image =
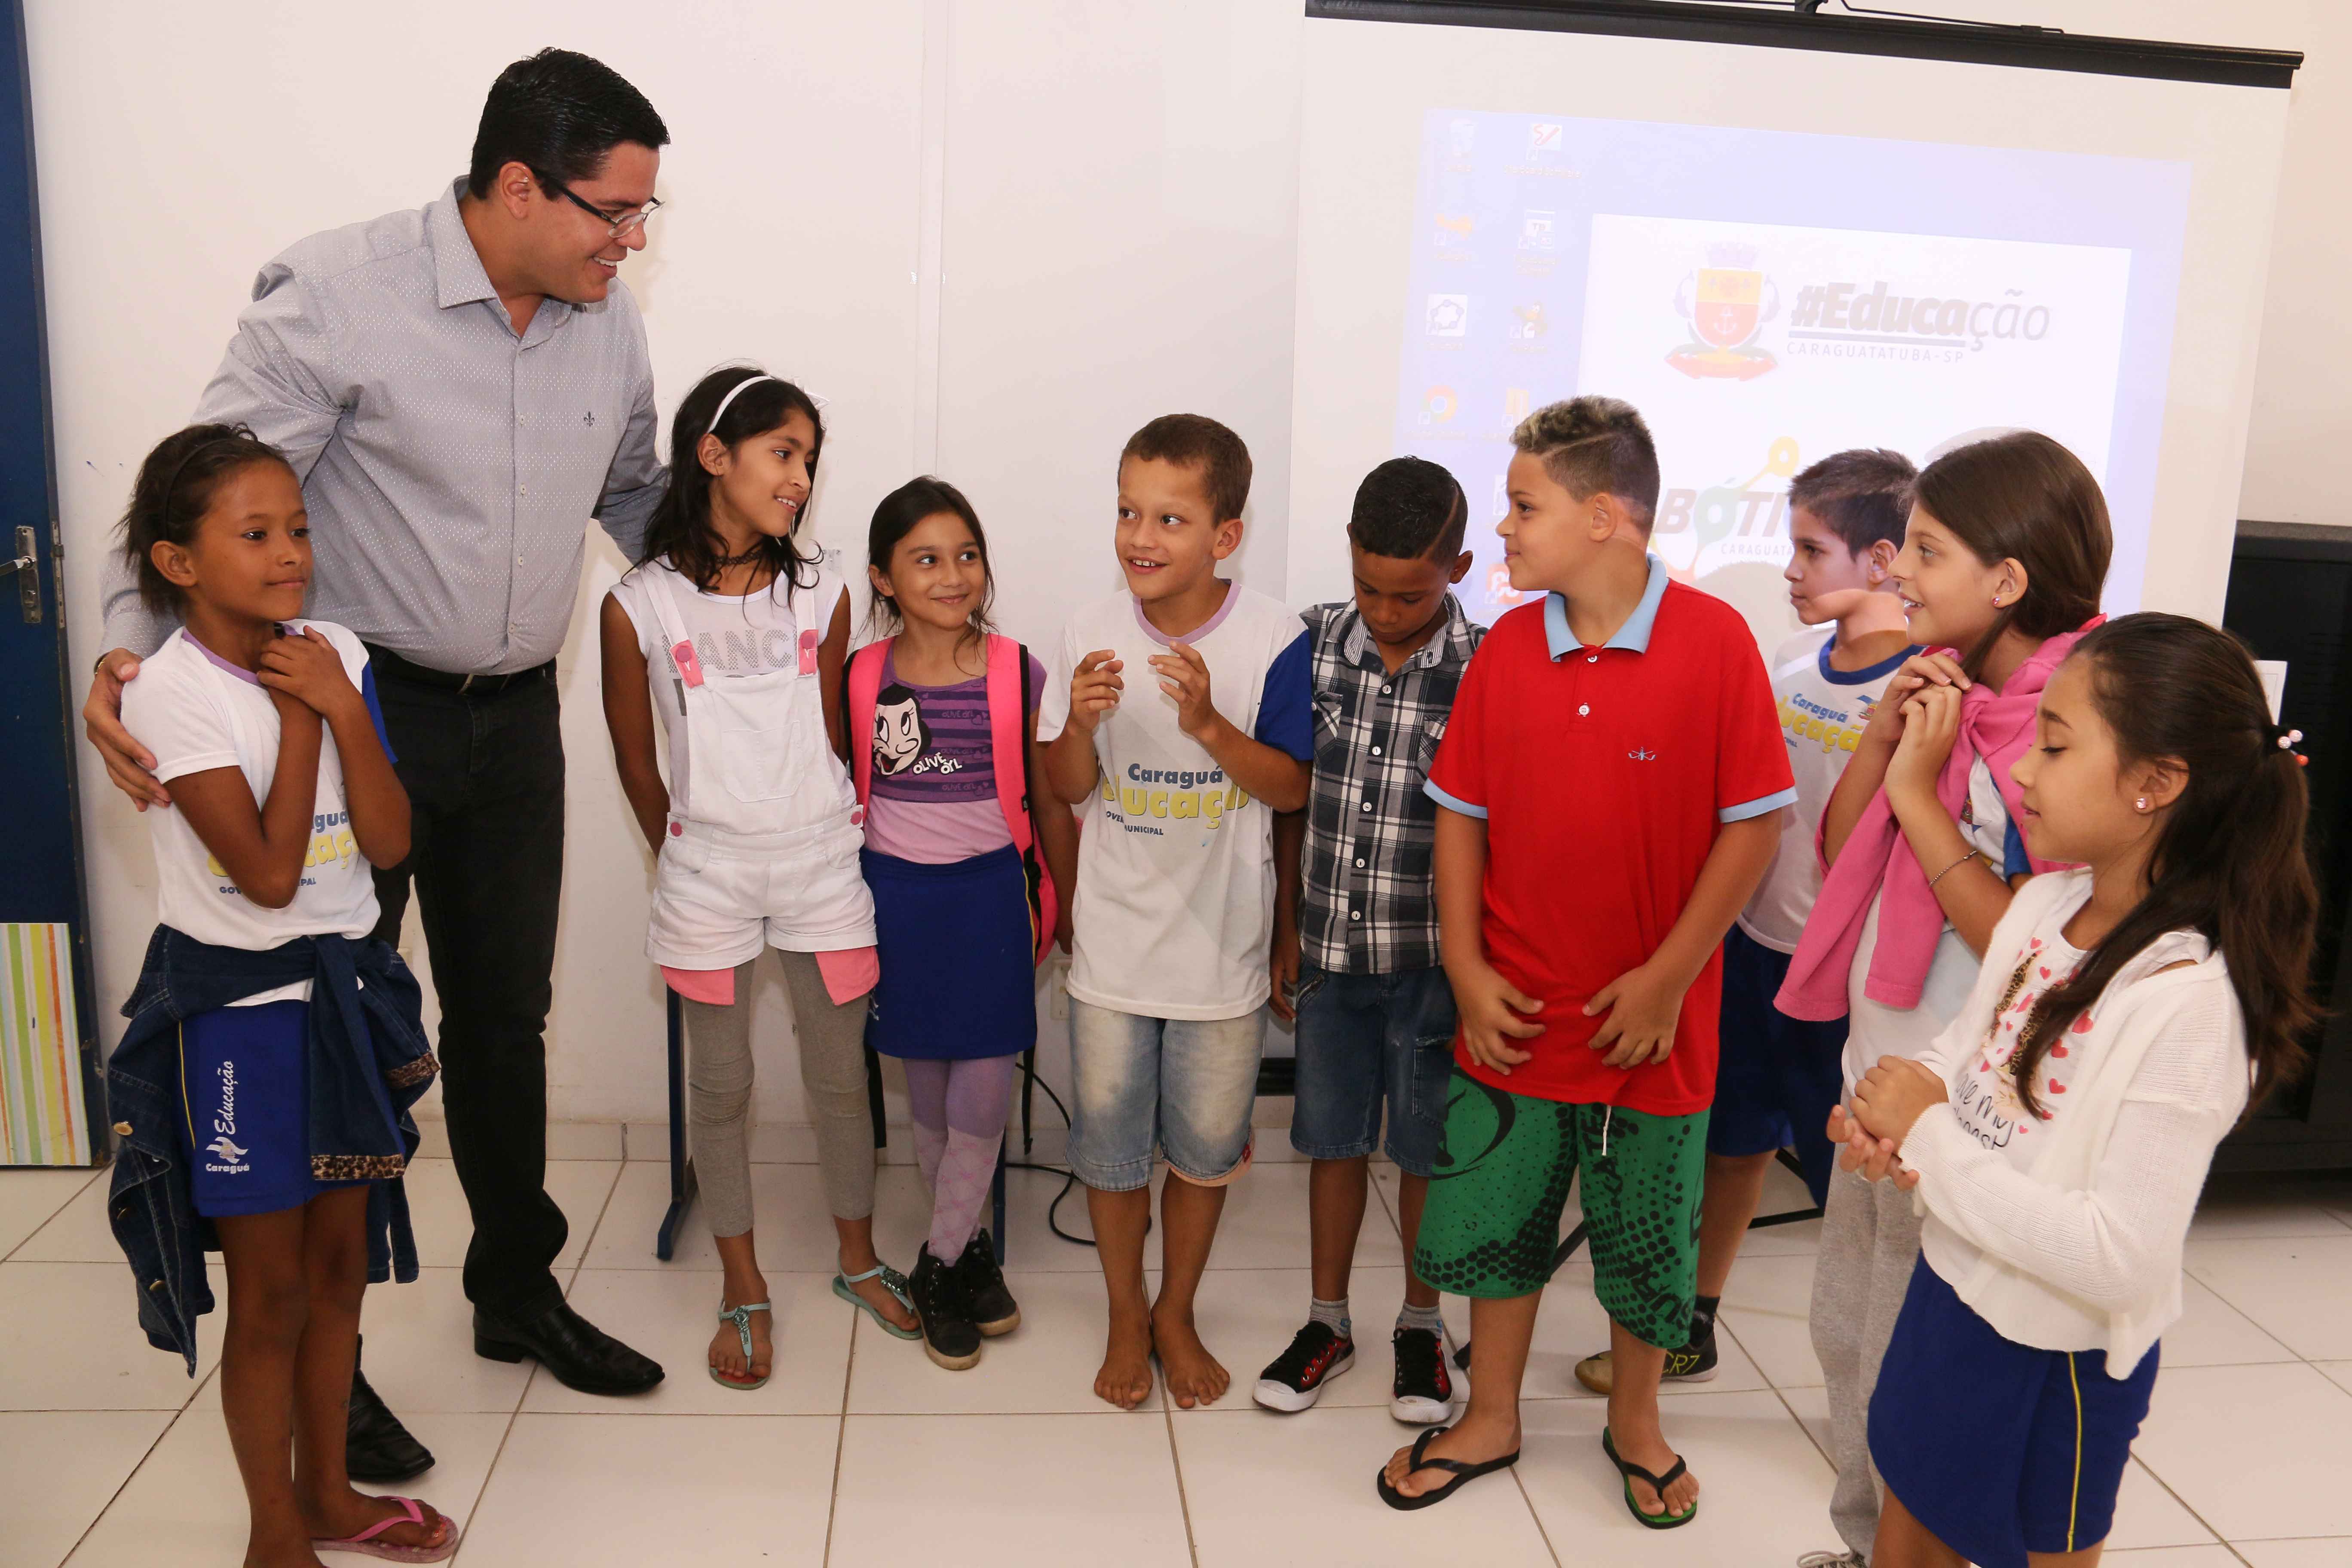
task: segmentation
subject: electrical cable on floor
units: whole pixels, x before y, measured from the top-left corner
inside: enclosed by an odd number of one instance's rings
[[[1074,1171],[1066,1165],[1058,1166],[1026,1161],[1006,1160],[1007,1170],[1024,1170],[1064,1175],[1064,1186],[1048,1205],[1047,1217],[1049,1230],[1055,1237],[1071,1244],[1092,1247],[1097,1245],[1093,1239],[1076,1236],[1062,1229],[1057,1221],[1058,1206],[1078,1182]],[[1021,1069],[1032,1086],[1044,1091],[1062,1116],[1067,1131],[1073,1125],[1070,1111],[1059,1096],[1036,1072],[1034,1061],[1024,1057],[1020,1063]]]

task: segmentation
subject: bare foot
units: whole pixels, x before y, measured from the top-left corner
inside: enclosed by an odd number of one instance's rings
[[[1425,1467],[1428,1459],[1444,1458],[1472,1464],[1486,1463],[1519,1449],[1522,1436],[1517,1426],[1490,1431],[1473,1426],[1467,1419],[1453,1427],[1441,1429],[1424,1450],[1423,1469],[1412,1468],[1411,1445],[1397,1449],[1382,1472],[1391,1488],[1404,1497],[1415,1497],[1445,1485],[1455,1478],[1453,1472]]]
[[[1093,1388],[1099,1398],[1124,1410],[1132,1410],[1150,1396],[1154,1380],[1150,1362],[1153,1347],[1153,1333],[1149,1315],[1139,1311],[1130,1313],[1112,1310],[1105,1359]]]
[[[420,1499],[418,1505],[424,1515],[423,1523],[409,1522],[399,1501],[392,1498],[367,1495],[347,1488],[324,1502],[305,1506],[304,1523],[315,1539],[341,1539],[352,1537],[389,1518],[402,1521],[373,1538],[374,1542],[391,1546],[430,1549],[446,1543],[456,1526]]]
[[[1657,1489],[1638,1477],[1628,1477],[1636,1506],[1643,1512],[1654,1516],[1684,1513],[1696,1502],[1701,1489],[1696,1477],[1686,1471],[1667,1486],[1662,1505]],[[1621,1458],[1662,1476],[1673,1468],[1677,1457],[1661,1436],[1628,1438],[1612,1429],[1611,1435]]]
[[[1171,1397],[1183,1409],[1213,1403],[1226,1393],[1232,1381],[1226,1370],[1211,1355],[1198,1335],[1191,1316],[1156,1310],[1151,1326],[1154,1347],[1160,1358]]]
[[[742,1338],[734,1321],[721,1320],[709,1348],[709,1363],[723,1382],[748,1386],[762,1382],[772,1372],[772,1311],[758,1311],[747,1315],[752,1350],[748,1364],[742,1350]],[[731,1290],[725,1293],[722,1304],[728,1310],[740,1304],[769,1300],[764,1286],[739,1295]]]

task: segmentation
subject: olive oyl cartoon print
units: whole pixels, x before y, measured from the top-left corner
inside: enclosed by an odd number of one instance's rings
[[[926,758],[933,739],[916,695],[902,684],[894,683],[882,689],[877,696],[872,740],[873,770],[877,776],[895,777],[917,771],[953,771],[961,765],[956,759],[940,754]]]

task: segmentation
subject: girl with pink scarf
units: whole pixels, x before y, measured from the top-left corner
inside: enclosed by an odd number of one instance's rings
[[[1954,449],[1924,469],[1894,577],[1914,642],[1929,647],[1893,679],[1829,802],[1820,833],[1826,879],[1776,1005],[1793,1017],[1851,1020],[1844,1060],[1846,1091],[1883,1057],[1917,1058],[1966,1003],[1990,934],[2024,878],[2053,868],[2028,858],[2016,821],[2022,810],[2009,768],[2032,742],[2038,694],[2077,638],[2102,619],[2097,605],[2112,548],[2108,517],[2097,482],[2078,458],[2049,437],[2021,431]],[[1907,1194],[1843,1172],[1832,1180],[1811,1308],[1811,1337],[1825,1374],[1839,1478],[1831,1514],[1853,1562],[1868,1558],[1874,1542],[1881,1486],[1869,1463],[1866,1425],[1870,1396],[1918,1253],[1919,1225]]]

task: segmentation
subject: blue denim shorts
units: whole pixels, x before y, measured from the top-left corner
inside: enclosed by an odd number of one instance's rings
[[[1164,1154],[1174,1173],[1198,1184],[1218,1185],[1237,1176],[1246,1163],[1263,1036],[1263,1008],[1232,1019],[1168,1020],[1119,1012],[1070,998],[1074,1104],[1068,1161],[1082,1183],[1099,1191],[1130,1191],[1149,1185],[1156,1152]]]
[[[1443,968],[1432,967],[1383,974],[1333,973],[1302,962],[1296,994],[1297,1088],[1291,1135],[1294,1149],[1312,1160],[1344,1160],[1370,1154],[1381,1135],[1383,1105],[1386,1109],[1386,1153],[1402,1171],[1426,1178],[1435,1165],[1446,1115],[1456,1023],[1454,1000]]]

